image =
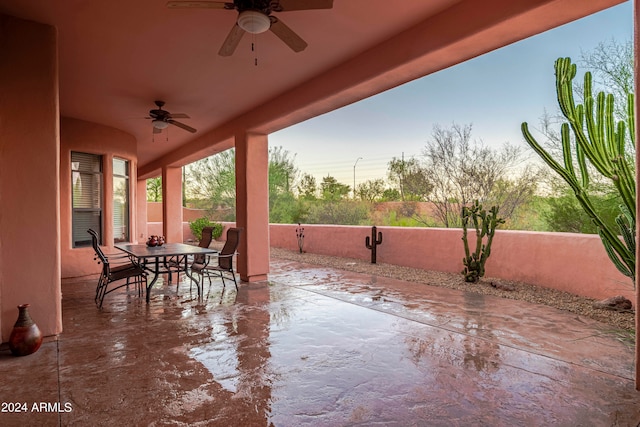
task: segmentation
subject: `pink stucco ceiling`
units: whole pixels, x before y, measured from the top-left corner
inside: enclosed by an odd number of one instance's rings
[[[205,135],[246,112],[251,111],[330,70],[359,59],[370,60],[376,55],[361,56],[387,41],[386,57],[403,47],[394,48],[388,41],[428,20],[436,14],[457,7],[464,11],[463,4],[480,6],[484,4],[509,5],[506,1],[448,0],[334,0],[334,9],[278,13],[278,17],[308,42],[308,49],[296,54],[269,32],[251,38],[247,33],[232,57],[220,57],[217,52],[235,20],[237,12],[222,10],[172,10],[165,7],[166,0],[104,1],[70,0],[0,0],[0,13],[56,26],[59,34],[60,104],[61,115],[99,123],[129,132],[137,138],[139,163],[143,166]],[[150,122],[144,119],[156,99],[164,100],[168,111],[188,113],[192,118],[182,120],[199,131],[192,134],[171,126],[168,134],[156,135],[153,142]],[[548,21],[553,25],[620,2],[620,0],[593,0],[590,7],[569,13],[550,16]],[[376,81],[348,101],[374,94],[399,82]],[[535,9],[547,4],[570,5],[582,4],[574,0],[526,0]],[[341,104],[332,101],[324,108],[315,104],[313,111],[320,113]],[[504,43],[525,35],[504,33]],[[298,119],[293,117],[278,122],[278,126],[290,125]],[[491,40],[483,51],[499,46],[500,41]],[[344,70],[355,70],[368,64],[363,63]],[[414,69],[404,80],[417,77]],[[251,51],[252,40],[257,47],[256,53]],[[433,41],[414,40],[418,44]],[[537,28],[545,28],[542,21]]]

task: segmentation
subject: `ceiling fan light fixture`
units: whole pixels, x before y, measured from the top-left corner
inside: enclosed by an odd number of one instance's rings
[[[247,10],[240,13],[238,17],[237,22],[238,26],[248,33],[255,34],[259,34],[265,32],[270,29],[271,23],[270,18],[266,15],[258,11],[252,10]]]
[[[167,128],[169,125],[170,124],[164,121],[155,119],[152,122],[153,127],[160,130]]]

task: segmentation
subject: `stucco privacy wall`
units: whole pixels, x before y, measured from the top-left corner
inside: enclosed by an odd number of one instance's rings
[[[0,15],[0,116],[0,320],[1,342],[7,341],[18,314],[17,305],[27,303],[31,304],[30,313],[45,335],[58,334],[62,328],[61,310],[59,204],[59,157],[57,35],[53,27]]]
[[[162,209],[162,202],[147,202],[147,222],[162,222],[163,218]],[[202,209],[183,208],[183,221],[188,222],[203,217],[207,216],[207,211]]]
[[[615,269],[607,255],[598,236],[572,233],[546,233],[498,230],[492,248],[491,256],[487,262],[487,276],[515,280],[598,299],[621,295],[633,300],[635,294],[630,280]],[[461,239],[462,229],[377,227],[383,234],[383,243],[377,247],[377,261],[381,262],[430,270],[459,273],[463,268],[464,247]],[[365,238],[371,234],[371,227],[324,225],[304,225],[304,248],[305,252],[360,259],[370,260],[370,252],[365,246]],[[296,225],[270,224],[270,246],[297,250]]]
[[[136,228],[136,198],[137,168],[136,141],[134,137],[117,129],[71,118],[62,118],[60,124],[60,218],[62,269],[62,278],[75,277],[99,273],[101,268],[94,259],[94,252],[91,247],[73,248],[71,226],[72,222],[71,177],[71,151],[103,155],[103,239],[104,251],[108,253],[117,251],[113,246],[113,183],[112,166],[114,157],[130,161],[129,192],[130,196],[129,211],[131,240],[138,235]]]

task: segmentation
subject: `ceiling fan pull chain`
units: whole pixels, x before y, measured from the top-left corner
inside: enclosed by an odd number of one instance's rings
[[[258,65],[257,50],[257,43],[256,34],[252,34],[252,38],[253,38],[251,45],[251,49],[253,53],[254,51],[254,65],[256,66]]]

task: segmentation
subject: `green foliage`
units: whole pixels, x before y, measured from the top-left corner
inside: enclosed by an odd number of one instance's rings
[[[297,189],[301,199],[312,201],[317,199],[317,185],[315,177],[309,174],[303,174]]]
[[[356,192],[360,200],[364,201],[373,202],[381,198],[384,192],[384,188],[385,184],[383,179],[370,179],[358,185],[356,189]]]
[[[147,201],[152,202],[162,202],[162,177],[157,177],[146,180],[146,184],[147,196]]]
[[[635,286],[635,239],[619,239],[618,234],[625,236],[635,236],[636,200],[634,167],[626,152],[626,128],[629,127],[629,138],[635,148],[635,119],[633,94],[629,93],[627,99],[627,121],[621,120],[614,124],[614,110],[615,100],[613,95],[602,92],[593,97],[591,73],[587,72],[584,77],[584,104],[575,104],[573,82],[577,72],[577,66],[571,63],[570,58],[560,58],[555,62],[556,80],[556,90],[561,111],[567,121],[561,127],[562,160],[556,159],[540,145],[529,131],[527,123],[522,123],[522,132],[527,142],[544,161],[568,183],[584,211],[594,223],[611,260],[621,272],[631,278]],[[605,222],[594,206],[590,174],[591,168],[611,182],[622,200],[622,213],[617,221],[618,230],[614,229]]]
[[[421,201],[425,199],[434,187],[429,178],[429,171],[421,165],[417,159],[413,158],[408,160],[400,159],[394,157],[388,164],[388,178],[390,183],[394,185],[399,192],[401,201],[410,200]]]
[[[309,205],[309,213],[306,222],[313,224],[328,224],[351,225],[362,225],[367,224],[371,207],[371,205],[367,203],[350,201],[350,200],[320,202]]]
[[[566,192],[558,197],[550,197],[546,200],[548,208],[542,215],[549,231],[560,232],[567,232],[597,234],[599,230],[587,213],[580,204],[573,193]],[[594,209],[605,224],[613,229],[616,225],[615,219],[619,214],[620,199],[614,195],[592,195],[591,199]]]
[[[190,201],[199,208],[208,209],[213,217],[219,220],[226,219],[235,220],[235,151],[231,149],[193,163],[187,167],[187,179],[186,192]]]
[[[381,201],[400,201],[401,199],[401,193],[396,189],[385,189],[383,192],[382,196]]]
[[[461,213],[463,230],[463,234],[462,239],[464,243],[465,251],[465,256],[463,263],[465,267],[462,273],[465,277],[465,282],[478,282],[485,273],[485,264],[491,253],[491,247],[496,228],[505,222],[504,219],[498,217],[499,208],[496,206],[492,206],[488,213],[476,199],[470,207],[464,206]],[[474,253],[470,251],[467,235],[470,220],[475,228],[476,242]],[[482,242],[486,236],[486,243]]]
[[[198,241],[202,239],[202,232],[205,227],[213,227],[212,235],[214,239],[219,238],[222,234],[223,228],[222,224],[210,221],[207,217],[202,217],[188,223],[191,231]]]
[[[351,190],[350,186],[340,183],[332,176],[329,175],[325,177],[324,176],[322,181],[321,186],[322,199],[326,201],[331,201],[333,202],[345,199],[348,195]]]
[[[270,204],[269,221],[272,223],[279,223],[292,224],[306,222],[309,210],[309,203],[301,199],[297,199],[290,193],[286,193],[270,198]]]
[[[432,135],[423,152],[424,158],[423,167],[428,170],[432,189],[427,197],[427,201],[432,202],[434,209],[433,213],[444,227],[459,227],[461,223],[461,209],[476,200],[486,203],[502,206],[504,214],[507,218],[534,193],[538,180],[538,172],[531,167],[516,171],[516,166],[520,165],[523,160],[521,148],[506,144],[500,149],[494,149],[484,145],[483,141],[471,139],[472,125],[459,125],[454,123],[449,129],[435,125]]]

